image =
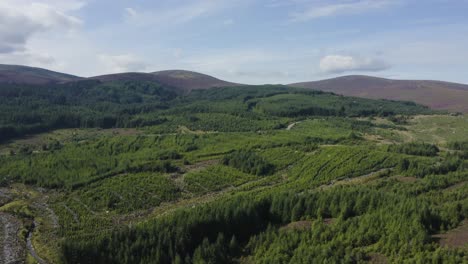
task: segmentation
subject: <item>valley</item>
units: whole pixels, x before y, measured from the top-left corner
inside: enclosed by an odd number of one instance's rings
[[[366,99],[277,85],[246,86],[242,85],[178,92],[173,87],[154,81],[132,79],[124,80],[60,83],[36,86],[15,84],[2,86],[0,165],[0,210],[2,262],[21,260],[27,263],[318,263],[324,262],[375,263],[379,261],[421,263],[463,263],[467,257],[466,221],[468,214],[468,133],[468,117],[462,114],[452,115],[410,102]]]
[[[468,264],[468,15],[468,0],[234,0],[159,0],[155,1],[103,0],[0,0],[0,264]]]
[[[92,243],[99,247],[117,234],[128,236],[127,232],[145,232],[138,237],[146,237],[145,231],[157,228],[156,223],[175,223],[191,215],[211,215],[213,210],[227,209],[234,200],[240,213],[254,205],[254,214],[265,214],[259,206],[265,203],[274,211],[276,200],[300,199],[290,205],[310,204],[304,198],[327,199],[345,194],[354,195],[361,193],[368,199],[380,193],[380,199],[394,199],[397,206],[407,194],[417,192],[416,200],[430,207],[435,205],[441,213],[455,206],[461,206],[456,218],[441,218],[444,230],[455,230],[463,216],[466,204],[466,190],[467,170],[459,168],[449,169],[445,175],[431,176],[434,172],[415,172],[423,167],[401,168],[401,160],[408,160],[411,164],[444,162],[449,154],[442,152],[435,157],[422,157],[386,152],[387,144],[378,145],[359,136],[365,134],[376,135],[393,144],[405,144],[412,141],[410,137],[403,137],[403,141],[396,141],[394,137],[385,138],[371,122],[337,118],[306,118],[289,129],[251,132],[223,132],[196,134],[178,133],[156,134],[143,130],[136,134],[113,134],[106,131],[74,130],[45,134],[51,141],[64,139],[62,148],[52,151],[40,151],[29,154],[3,155],[2,176],[14,173],[8,166],[13,166],[18,174],[9,180],[24,182],[11,185],[15,198],[1,206],[2,212],[14,215],[33,230],[26,249],[24,245],[17,247],[26,253],[33,246],[37,255],[29,254],[40,263],[74,263],[73,259],[62,259],[67,256],[77,256],[81,260],[92,252],[73,245]],[[379,219],[367,209],[335,202],[332,207],[317,208],[321,213],[311,208],[297,209],[284,209],[282,219],[270,219],[273,215],[249,216],[248,224],[256,220],[261,229],[248,231],[244,236],[234,229],[248,223],[230,221],[242,221],[235,214],[229,213],[228,227],[209,219],[226,233],[239,238],[239,251],[236,262],[246,263],[279,255],[265,255],[260,243],[266,243],[264,236],[268,234],[271,241],[290,239],[293,234],[302,236],[317,229],[328,232],[344,224],[358,227],[364,223],[353,222],[359,219]],[[264,162],[274,165],[276,171],[270,175],[258,175],[254,172],[247,173],[221,162],[222,157],[234,149],[252,149]],[[398,258],[387,251],[363,241],[358,253],[350,258],[372,259],[373,254],[380,254],[387,259]],[[405,131],[414,138],[418,132],[430,136],[433,132],[418,130],[418,118],[410,119]],[[312,229],[295,228],[289,231],[280,229],[280,225],[308,220]],[[464,248],[453,249],[445,248],[436,254],[447,254],[453,258],[463,258]],[[65,141],[62,134],[80,133],[88,135],[85,141]],[[417,175],[416,181],[408,182],[394,181],[395,175]],[[194,220],[195,226],[180,225],[193,235],[197,225],[204,225],[205,220]],[[434,137],[432,142],[441,145],[450,142],[451,133],[444,138]],[[316,218],[336,218],[330,225],[321,227]],[[442,227],[424,227],[421,231],[437,234]],[[420,243],[432,246],[426,248],[424,255],[438,247],[424,239]],[[4,146],[14,149],[24,144],[19,139]],[[33,173],[22,164],[25,157],[32,165]],[[372,207],[393,210],[405,210],[377,204]],[[104,263],[105,255],[91,255],[90,259],[101,258]],[[99,170],[86,172],[79,167],[87,169],[94,167]],[[385,129],[399,133],[399,127]],[[265,219],[273,226],[266,230]],[[344,214],[343,205],[352,211]],[[426,116],[439,120],[444,116]],[[341,127],[328,125],[338,121]],[[33,142],[28,148],[39,149]],[[70,251],[63,252],[64,242]],[[251,205],[245,204],[245,199],[253,201]],[[388,215],[385,221],[394,221]],[[70,172],[63,174],[61,167]],[[44,179],[39,175],[51,175]],[[352,197],[353,203],[361,203]],[[445,116],[447,120],[456,118]],[[359,125],[353,129],[352,123]],[[123,244],[112,248],[122,248]],[[118,255],[119,260],[126,255]],[[141,256],[148,254],[140,251]],[[195,243],[191,240],[183,243]],[[174,153],[167,153],[170,148]]]

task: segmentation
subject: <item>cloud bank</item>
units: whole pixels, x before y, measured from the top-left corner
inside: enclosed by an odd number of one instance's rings
[[[0,54],[8,53],[23,52],[26,50],[26,44],[31,37],[36,34],[41,32],[45,32],[53,30],[69,30],[82,24],[81,20],[71,15],[67,14],[67,12],[76,8],[81,8],[81,2],[69,1],[68,5],[58,4],[53,1],[42,1],[2,0],[0,3]]]
[[[323,5],[312,5],[300,12],[292,13],[291,16],[292,20],[295,21],[302,22],[324,17],[343,15],[359,14],[373,10],[380,9],[387,7],[395,3],[397,1],[379,0],[363,0],[359,1],[339,1],[331,4]]]
[[[352,56],[334,55],[329,55],[322,58],[319,65],[320,70],[325,73],[331,73],[335,74],[353,71],[364,71],[371,72],[382,71],[390,68],[390,65],[381,59]]]
[[[132,54],[114,55],[102,54],[98,56],[100,62],[108,73],[132,72],[144,71],[149,65],[141,59]]]

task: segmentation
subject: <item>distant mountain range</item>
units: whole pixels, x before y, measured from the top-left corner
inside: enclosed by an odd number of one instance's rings
[[[152,81],[163,84],[167,86],[172,87],[183,93],[187,93],[193,90],[202,89],[206,89],[216,87],[226,87],[240,85],[237,84],[221,80],[205,74],[182,70],[169,70],[165,71],[162,71],[150,73],[125,73],[105,75],[88,78],[99,80],[104,82],[113,81],[138,80],[143,81]]]
[[[216,87],[226,87],[240,85],[222,80],[204,74],[182,70],[171,70],[148,73],[133,72],[104,75],[87,78],[80,77],[39,68],[15,65],[0,65],[0,84],[3,83],[36,85],[40,85],[78,81],[85,80],[98,80],[102,82],[123,81],[145,81],[156,82],[175,89],[180,93],[187,93],[193,90],[202,89],[206,89]]]
[[[428,106],[434,109],[468,113],[468,85],[448,82],[421,80],[394,80],[367,76],[353,75],[318,81],[296,83],[288,85],[290,86],[331,92],[342,95],[376,99],[385,99],[411,101]],[[186,94],[193,90],[217,87],[231,87],[241,85],[235,83],[224,81],[211,76],[195,72],[180,70],[173,70],[148,73],[136,73],[138,72],[112,74],[85,78],[38,68],[14,65],[0,65],[0,83],[12,83],[17,84],[40,85],[69,82],[91,79],[103,82],[120,81],[147,81],[156,82],[169,87],[173,87],[177,92]]]
[[[411,101],[428,106],[434,109],[468,113],[468,85],[448,82],[423,80],[396,80],[357,75],[353,75],[318,81],[290,84],[290,86],[331,92],[344,95],[374,99],[385,99]]]
[[[9,83],[24,84],[39,85],[55,83],[74,81],[84,79],[79,77],[67,74],[52,71],[40,68],[30,67],[26,66],[12,65],[8,65],[0,64],[0,83]]]

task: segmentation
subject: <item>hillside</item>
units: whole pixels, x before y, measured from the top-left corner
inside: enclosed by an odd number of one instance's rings
[[[79,80],[82,78],[75,76],[71,75],[52,71],[40,68],[30,67],[26,66],[12,65],[8,65],[0,64],[0,84],[18,84],[39,85],[55,83],[59,83]]]
[[[318,81],[309,82],[305,82],[290,84],[290,86],[331,92],[344,95],[375,99],[385,99],[411,101],[428,106],[434,109],[468,113],[468,85],[438,81],[418,80],[396,80],[365,76],[353,75]]]
[[[156,76],[159,82],[166,85],[179,88],[187,92],[194,90],[211,88],[218,87],[225,87],[238,86],[239,84],[224,81],[208,75],[190,71],[180,70],[169,70],[165,71],[153,72],[152,74]]]
[[[195,88],[219,82],[196,73],[164,72],[157,74],[129,73],[48,85],[0,84],[0,234],[0,263],[117,263],[279,263],[373,263],[375,259],[388,263],[462,263],[466,257],[468,206],[468,140],[466,116],[443,115],[417,103],[342,96],[331,93],[279,85],[242,86],[201,89]]]
[[[179,93],[186,94],[193,90],[213,88],[216,87],[223,87],[234,86],[239,85],[221,80],[208,75],[189,71],[179,70],[168,70],[166,71],[162,71],[150,73],[126,73],[112,74],[92,77],[88,79],[99,80],[103,82],[124,81],[142,81],[155,82],[164,86],[174,88]]]
[[[23,263],[26,258],[31,263],[87,264],[96,263],[280,263],[381,263],[449,263],[466,263],[468,217],[468,140],[466,116],[432,115],[428,109],[412,103],[338,96],[330,93],[280,86],[244,86],[194,91],[184,97],[155,84],[142,82],[104,83],[87,81],[43,88],[35,86],[28,90],[22,86],[13,87],[5,100],[1,101],[0,122],[20,133],[31,132],[29,137],[0,142],[0,246],[6,250],[0,252],[0,263]]]
[[[0,64],[0,84],[15,84],[38,85],[46,85],[85,80],[97,80],[104,83],[111,82],[137,81],[140,82],[153,82],[163,86],[168,87],[180,94],[187,94],[193,90],[214,88],[215,87],[228,87],[241,85],[235,83],[224,81],[208,75],[191,71],[179,70],[168,70],[149,73],[135,72],[120,73],[103,75],[86,78],[83,78],[68,74],[51,71],[46,69],[16,65],[8,65]]]
[[[431,111],[425,107],[408,102],[396,102],[344,97],[318,91],[311,91],[279,85],[249,86],[237,86],[234,90],[230,87],[196,90],[188,94],[184,94],[174,91],[173,87],[150,81],[153,75],[143,74],[128,74],[121,80],[122,75],[113,75],[104,77],[100,80],[85,80],[54,85],[32,86],[9,84],[2,85],[0,91],[0,141],[20,136],[62,128],[109,128],[118,127],[123,128],[161,125],[173,132],[176,125],[201,125],[217,131],[226,131],[234,127],[239,131],[253,128],[262,129],[267,120],[282,118],[297,118],[307,116],[348,116],[353,117],[374,115],[389,116],[400,114],[430,113]],[[194,120],[187,119],[189,114],[204,114],[204,118],[198,117]],[[271,127],[282,123],[277,121],[266,127]]]

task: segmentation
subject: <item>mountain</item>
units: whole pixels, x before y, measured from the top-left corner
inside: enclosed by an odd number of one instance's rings
[[[87,79],[98,80],[102,82],[123,81],[144,81],[155,82],[165,86],[175,88],[180,93],[186,94],[193,90],[220,87],[238,86],[239,84],[224,81],[208,75],[190,71],[180,70],[168,70],[149,73],[132,72],[112,74],[91,77]],[[0,64],[0,83],[39,85],[58,83],[71,82],[85,79],[77,76],[48,70],[40,68],[16,65],[8,65]]]
[[[35,85],[39,85],[55,83],[59,83],[73,81],[83,79],[76,76],[52,71],[40,68],[24,66],[16,65],[8,65],[0,64],[0,83],[28,84]]]
[[[211,76],[195,72],[182,70],[168,70],[166,71],[162,71],[150,73],[138,73],[134,72],[130,73],[125,73],[113,74],[91,77],[90,79],[99,80],[103,82],[118,81],[129,81],[127,80],[136,81],[150,81],[159,83],[163,85],[175,88],[181,93],[186,94],[193,90],[213,88],[216,87],[227,87],[240,85],[218,79]]]
[[[411,101],[428,106],[434,109],[468,113],[468,85],[447,82],[426,80],[397,80],[357,75],[353,75],[318,81],[295,83],[288,86],[326,91],[344,95],[374,99],[385,99]],[[208,75],[190,71],[180,70],[168,70],[149,73],[143,73],[133,72],[104,75],[86,78],[92,80],[98,80],[102,82],[125,81],[145,81],[154,82],[173,89],[180,94],[188,94],[191,90],[205,89],[217,87],[226,87],[239,86],[240,84],[224,81]],[[25,66],[0,64],[0,84],[5,83],[38,85],[71,82],[86,79],[72,75],[39,68]]]
[[[425,80],[396,80],[366,76],[353,75],[318,81],[305,82],[290,84],[290,86],[318,90],[327,91],[348,96],[353,96],[374,99],[386,99],[411,101],[428,106],[434,109],[463,112],[468,114],[468,85],[448,82]]]
[[[216,87],[224,87],[237,86],[240,84],[233,83],[218,79],[214,77],[208,75],[190,71],[180,70],[168,70],[164,71],[154,72],[152,74],[157,77],[160,82],[167,85],[180,88],[187,92],[194,90],[211,88]]]
[[[110,82],[131,81],[145,81],[156,82],[158,81],[156,77],[154,75],[147,73],[131,72],[127,72],[129,73],[121,73],[111,74],[96,76],[88,78],[89,79],[94,80],[98,80],[102,82]]]
[[[115,263],[333,263],[343,262],[376,263],[430,263],[437,258],[439,263],[466,263],[468,236],[468,135],[467,116],[443,115],[417,103],[349,97],[321,91],[278,85],[243,86],[203,89],[186,94],[160,82],[190,89],[225,83],[207,76],[184,72],[134,73],[101,76],[95,79],[40,85],[0,85],[0,246],[0,263],[53,263],[62,264]],[[378,86],[381,79],[369,79]]]

